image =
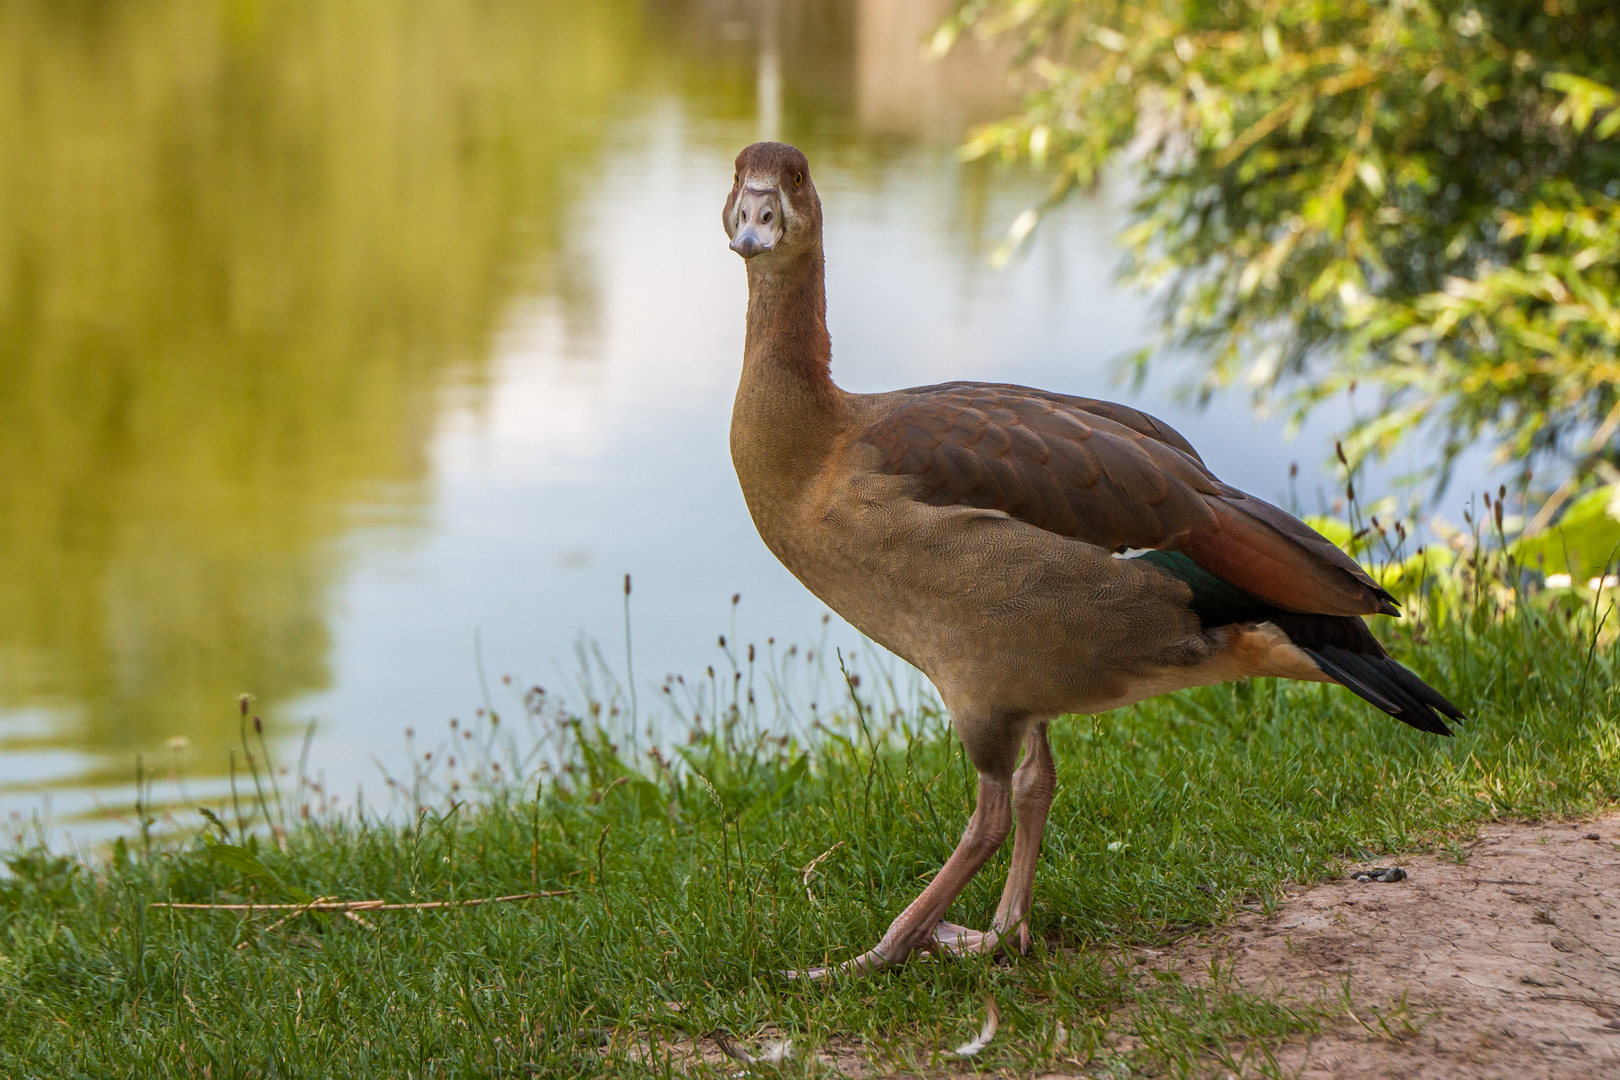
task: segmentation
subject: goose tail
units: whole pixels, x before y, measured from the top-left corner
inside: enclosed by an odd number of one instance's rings
[[[1448,736],[1452,733],[1442,716],[1458,722],[1467,719],[1462,710],[1387,653],[1361,618],[1352,616],[1303,615],[1279,612],[1268,619],[1280,628],[1296,646],[1306,653],[1323,673],[1399,721],[1426,732]]]

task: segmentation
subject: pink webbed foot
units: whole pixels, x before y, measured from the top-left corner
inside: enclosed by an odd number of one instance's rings
[[[987,932],[977,931],[942,920],[935,927],[930,944],[924,946],[925,950],[937,956],[950,956],[961,957],[994,951],[998,947],[1000,938],[994,930]]]

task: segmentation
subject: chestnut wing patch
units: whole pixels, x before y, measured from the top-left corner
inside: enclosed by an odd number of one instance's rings
[[[1043,529],[1115,551],[1172,544],[1190,531],[1213,529],[1216,520],[1204,497],[1217,493],[1217,484],[1194,455],[1112,418],[1034,391],[972,384],[951,384],[912,391],[914,397],[862,434],[862,441],[880,450],[882,471],[915,477],[921,483],[916,498],[932,505],[961,505],[998,510]],[[1139,422],[1153,422],[1129,410]]]
[[[1146,414],[1115,404],[999,384],[953,383],[907,390],[905,401],[863,433],[860,440],[878,450],[881,471],[916,478],[916,499],[935,506],[961,505],[996,510],[1042,529],[1116,552],[1136,549],[1177,550],[1226,584],[1286,611],[1343,615],[1398,612],[1388,596],[1341,550],[1284,511],[1218,481],[1180,434]]]

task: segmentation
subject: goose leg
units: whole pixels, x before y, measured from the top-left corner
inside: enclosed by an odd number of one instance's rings
[[[1023,760],[1012,778],[1011,799],[1016,821],[1011,867],[993,925],[993,933],[1000,938],[1017,929],[1020,952],[1028,952],[1031,942],[1027,919],[1032,906],[1034,877],[1044,828],[1056,785],[1056,772],[1047,736],[1048,722],[1042,721],[1033,725],[1026,736]]]
[[[994,948],[997,938],[995,932],[980,934],[943,922],[943,916],[974,875],[1001,848],[1012,826],[1011,777],[980,771],[976,806],[960,842],[928,886],[892,923],[878,944],[862,955],[834,967],[787,973],[789,977],[819,979],[834,971],[861,973],[903,963],[916,950],[962,953]]]

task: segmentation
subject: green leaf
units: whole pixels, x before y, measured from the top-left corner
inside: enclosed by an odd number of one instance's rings
[[[613,813],[627,813],[631,817],[641,820],[666,816],[667,794],[651,781],[640,777],[627,777],[621,782],[614,782],[609,788],[603,799],[604,810]]]
[[[1512,546],[1514,556],[1522,565],[1533,568],[1539,565],[1547,574],[1569,574],[1576,585],[1607,571],[1620,543],[1620,522],[1615,515],[1620,506],[1620,486],[1605,486],[1589,492],[1571,504],[1554,526]]]
[[[244,877],[262,878],[278,885],[285,894],[295,902],[307,903],[315,899],[313,895],[302,889],[286,882],[262,864],[250,848],[217,842],[204,838],[210,858],[228,868],[236,871]]]
[[[211,859],[245,876],[255,876],[277,881],[276,876],[264,866],[247,848],[225,843],[214,842],[208,845],[208,851]]]
[[[777,782],[773,789],[763,793],[746,810],[742,816],[748,820],[755,820],[766,815],[780,805],[792,791],[808,769],[809,759],[808,755],[800,755]]]

